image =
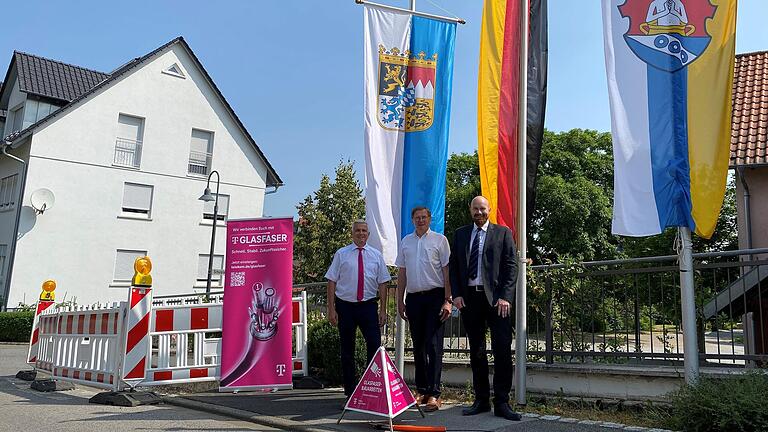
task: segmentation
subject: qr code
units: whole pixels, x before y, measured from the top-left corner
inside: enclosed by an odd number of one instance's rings
[[[231,273],[231,286],[233,287],[237,287],[244,286],[245,284],[245,272],[235,272]]]

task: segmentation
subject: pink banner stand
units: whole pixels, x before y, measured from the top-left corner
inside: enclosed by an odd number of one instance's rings
[[[292,388],[292,276],[293,254],[293,218],[261,218],[245,220],[228,220],[227,226],[226,279],[223,306],[221,374],[219,391],[236,391]]]

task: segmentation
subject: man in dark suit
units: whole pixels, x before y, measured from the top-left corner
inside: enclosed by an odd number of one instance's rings
[[[473,199],[470,205],[470,211],[474,224],[461,227],[455,231],[449,267],[450,279],[454,305],[460,310],[469,341],[475,401],[472,406],[463,410],[462,415],[473,415],[491,411],[488,361],[486,351],[486,331],[490,328],[494,367],[493,387],[494,391],[494,415],[511,420],[520,420],[521,416],[509,407],[509,396],[512,384],[512,363],[511,348],[513,327],[511,313],[511,306],[514,301],[517,278],[517,261],[516,248],[511,230],[506,227],[490,223],[488,217],[491,209],[487,198],[480,196]]]

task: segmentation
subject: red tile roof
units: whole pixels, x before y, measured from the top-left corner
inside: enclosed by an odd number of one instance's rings
[[[733,106],[730,154],[730,165],[759,165],[768,164],[767,150],[768,146],[768,50],[763,52],[747,53],[737,55],[735,61],[735,72],[732,96]]]

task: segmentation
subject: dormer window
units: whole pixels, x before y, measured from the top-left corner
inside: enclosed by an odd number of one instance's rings
[[[169,67],[164,70],[163,69],[163,73],[171,75],[177,77],[181,78],[185,78],[185,76],[180,67],[176,62]]]

